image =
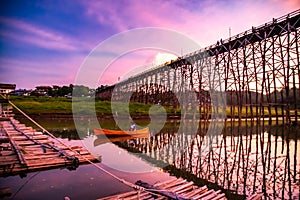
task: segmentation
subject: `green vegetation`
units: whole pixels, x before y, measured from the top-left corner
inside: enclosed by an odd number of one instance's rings
[[[75,97],[73,106],[72,103],[72,99],[64,97],[50,97],[42,96],[38,97],[30,96],[11,96],[10,99],[13,103],[28,114],[47,115],[71,115],[74,111],[79,114],[85,115],[91,113],[95,111],[98,116],[111,116],[112,114],[110,101],[104,101],[97,99],[93,102],[93,98],[81,97]],[[286,114],[286,111],[280,107],[263,107],[263,108],[252,106],[254,107],[244,107],[239,108],[236,106],[231,107],[226,107],[226,113],[227,117],[240,117],[244,118],[247,117],[264,116],[262,117],[277,116],[275,115],[281,116]],[[166,107],[154,106],[150,104],[134,103],[130,103],[129,107],[129,111],[131,115],[135,116],[139,116],[151,114],[159,114],[164,112],[164,109],[168,115],[180,115],[180,109],[176,109],[171,106]],[[118,102],[114,104],[118,109],[118,114],[122,114],[126,113],[128,109],[128,105],[122,102]],[[201,117],[208,116],[212,113],[213,108],[209,107],[201,107]],[[290,115],[295,115],[295,110],[290,110]],[[189,110],[191,115],[193,112],[193,110]],[[75,109],[76,110],[72,110],[72,105]],[[221,111],[219,108],[219,113]]]
[[[10,99],[14,104],[26,113],[29,114],[72,114],[72,100],[63,97],[59,97],[55,98],[48,97],[20,96],[11,96]]]
[[[72,100],[64,97],[48,97],[42,96],[38,97],[28,96],[11,96],[10,99],[12,102],[26,113],[28,114],[49,115],[47,114],[60,115],[72,115]],[[75,111],[80,114],[87,114],[91,113],[95,109],[98,116],[111,115],[111,103],[108,101],[102,101],[96,98],[94,103],[93,98],[79,97],[74,100],[73,108],[75,106]],[[129,108],[130,113],[134,115],[147,115],[149,110],[151,107],[150,103],[146,105],[139,103],[130,103]],[[117,102],[116,105],[118,108],[118,114],[122,114],[126,112],[127,107],[128,106],[124,103]]]

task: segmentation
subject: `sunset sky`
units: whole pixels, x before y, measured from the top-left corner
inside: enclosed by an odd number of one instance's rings
[[[226,39],[229,35],[229,26],[231,30],[231,36],[245,31],[254,26],[258,26],[300,8],[300,0],[242,0],[238,1],[232,0],[140,0],[117,1],[103,0],[61,0],[33,0],[29,1],[3,0],[0,3],[0,43],[1,47],[0,56],[0,83],[16,83],[18,88],[25,88],[29,89],[39,85],[68,85],[74,83],[76,75],[82,63],[88,54],[100,43],[114,35],[134,28],[157,27],[174,30],[186,35],[196,41],[202,48],[215,43],[222,38]],[[138,54],[133,53],[116,61],[107,72],[105,77],[98,84],[113,84],[129,70],[133,70],[135,66],[143,66],[156,61],[163,53],[156,50],[147,50]]]

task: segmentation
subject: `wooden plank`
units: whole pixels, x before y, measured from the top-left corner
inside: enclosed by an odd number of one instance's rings
[[[15,154],[11,156],[3,156],[0,162],[1,162],[4,161],[2,162],[9,161],[18,161],[18,159],[16,155]]]
[[[43,134],[44,133],[38,132],[34,131],[36,132],[30,132],[26,133],[26,135],[31,136],[41,136],[42,135],[47,137],[48,139],[48,136]],[[21,136],[24,135],[20,133],[16,131],[15,131],[15,134],[18,134],[15,136]],[[14,133],[12,131],[9,133]]]
[[[164,196],[168,198],[180,200],[187,200],[189,199],[182,196],[178,195],[175,193],[164,190],[160,190],[163,188],[159,188],[149,184],[145,182],[139,181],[138,180],[135,184],[147,189],[151,189],[151,192],[154,193]],[[180,182],[182,181],[177,181]]]
[[[17,160],[12,160],[10,161],[0,161],[0,168],[2,166],[13,165],[16,161]]]
[[[15,155],[15,153],[11,150],[2,150],[1,153],[1,157],[4,158],[6,157],[4,156],[8,156]]]
[[[178,180],[176,179],[171,179],[163,182],[161,182],[154,184],[155,187],[159,187],[163,188],[165,184],[166,185],[170,183],[175,182]]]
[[[20,146],[29,146],[35,144],[34,142],[27,140],[29,141],[16,141],[16,143]],[[40,143],[43,144],[49,144],[49,141],[47,140],[41,140]]]
[[[199,195],[207,191],[208,191],[208,190],[207,186],[202,186],[204,187],[197,188],[192,191],[185,194],[185,196],[190,198],[194,196]]]
[[[173,187],[177,185],[183,184],[183,183],[187,182],[187,181],[181,178],[178,179],[168,184],[161,187],[159,188],[167,189]]]
[[[47,159],[49,160],[45,160],[42,162],[28,162],[28,169],[34,168],[37,167],[41,169],[44,168],[48,168],[52,166],[64,166],[72,163],[71,162],[71,161],[59,159],[50,159],[52,160]]]
[[[29,162],[31,160],[37,160],[37,161],[45,159],[53,158],[58,157],[58,156],[57,152],[56,154],[52,155],[54,154],[48,155],[33,155],[25,156],[26,161]]]
[[[20,164],[25,165],[26,165],[26,163],[25,158],[24,158],[22,153],[15,142],[11,139],[10,138],[10,142],[13,148],[16,153],[17,156],[20,163]]]
[[[156,199],[157,200],[165,200],[167,198],[163,196],[161,196]]]
[[[210,190],[200,195],[198,195],[192,198],[196,200],[198,199],[202,199],[207,196],[215,192],[212,190]]]
[[[17,132],[7,132],[7,135],[10,136],[21,136],[21,134]]]
[[[181,195],[185,196],[186,193],[190,191],[194,190],[195,186],[193,185],[186,187],[185,188],[180,190],[175,193],[177,193]]]
[[[96,199],[99,200],[104,200],[115,199],[119,199],[123,197],[123,196],[132,195],[136,195],[137,193],[137,191],[129,191],[131,192],[127,192],[119,194],[114,195],[101,198]]]
[[[31,139],[38,140],[43,140],[47,139],[48,141],[48,136],[44,135],[33,135],[29,137],[33,138]],[[16,141],[21,141],[28,140],[26,136],[12,136],[11,138]]]
[[[21,147],[26,151],[34,151],[39,149],[42,150],[41,145],[40,145],[32,144],[34,145],[26,146]]]
[[[221,191],[220,190],[218,191],[213,191],[213,193],[210,193],[212,194],[206,196],[203,198],[201,199],[205,200],[209,200],[214,198],[218,196]]]
[[[6,136],[0,136],[0,144],[3,143],[8,143],[9,142],[9,138]]]
[[[129,197],[123,197],[122,199],[126,200],[130,200],[143,199],[147,199],[152,197],[152,195],[144,191],[140,191],[139,193],[137,190],[136,195]]]
[[[189,186],[193,186],[194,183],[192,182],[188,182],[182,185],[180,185],[176,187],[170,189],[170,191],[174,192],[178,192],[177,193],[182,190],[186,189],[186,188],[190,189],[193,188]]]

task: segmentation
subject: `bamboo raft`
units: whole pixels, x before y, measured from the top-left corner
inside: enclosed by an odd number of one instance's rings
[[[25,176],[27,172],[46,170],[52,168],[66,167],[70,170],[78,168],[79,164],[88,162],[88,160],[93,161],[97,161],[97,159],[81,146],[76,146],[64,145],[56,139],[37,131],[31,127],[27,127],[23,124],[11,117],[6,120],[0,120],[0,177],[14,175]]]
[[[195,186],[193,182],[189,182],[181,178],[177,179],[174,179],[152,185],[139,181],[135,184],[145,188],[144,190],[140,191],[132,191],[102,198],[97,199],[100,200],[111,200],[120,199],[129,200],[140,199],[144,200],[149,199],[160,199],[158,200],[171,199],[186,200],[191,199],[195,200],[199,199],[212,200],[219,200],[226,199],[225,194],[221,192],[221,190],[216,191],[208,189],[207,186],[199,187]]]
[[[136,181],[138,182],[134,183],[144,189],[140,190],[131,191],[120,194],[110,196],[97,199],[99,200],[114,200],[118,199],[127,200],[151,200],[149,199],[168,200],[172,199],[179,200],[223,200],[227,199],[224,193],[220,190],[215,191],[215,190],[210,189],[206,186],[201,187],[194,185],[194,183],[181,178],[177,179],[173,179],[163,182],[157,183],[153,185],[140,181]],[[263,194],[255,194],[245,199],[249,200],[258,200],[262,199]]]

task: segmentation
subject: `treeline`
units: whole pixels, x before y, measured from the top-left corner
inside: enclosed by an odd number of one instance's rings
[[[276,104],[286,104],[294,108],[300,108],[300,88],[284,88],[279,91],[275,90],[267,94],[263,94],[252,91],[226,91],[226,104],[229,105],[263,104],[267,103]],[[94,96],[102,100],[110,100],[114,87],[115,86],[102,85],[95,89],[91,89],[87,86],[71,84],[67,86],[37,86],[35,90],[30,91],[22,90],[17,90],[11,94],[18,95],[43,96],[60,97],[67,97],[71,98],[72,96],[81,97],[89,97]],[[172,92],[168,91],[161,87],[156,87],[154,88],[148,87],[147,91],[146,89],[140,88],[139,91],[133,93],[131,99],[133,101],[143,103],[160,103],[163,105],[171,105],[177,102],[176,97]],[[204,90],[196,93],[199,103],[210,103],[210,93]],[[121,92],[126,93],[126,90]]]
[[[51,96],[55,97],[58,96],[67,96],[72,94],[73,88],[74,87],[71,83],[69,86],[61,86],[63,87],[57,86],[53,86],[51,90],[49,90],[48,95]]]
[[[58,97],[67,96],[65,97],[70,97],[74,96],[79,97],[83,96],[84,97],[89,97],[94,94],[95,94],[95,89],[90,89],[89,87],[81,85],[76,85],[70,84],[69,86],[65,86],[59,87],[61,86],[55,86],[51,87],[48,91],[46,91],[47,96]],[[39,91],[38,87],[37,86],[37,91]]]
[[[75,85],[71,84],[67,86],[59,86],[55,85],[51,86],[36,86],[35,90],[30,90],[22,89],[16,90],[10,93],[10,95],[29,96],[39,96],[60,97],[70,97],[74,96],[79,97],[85,96],[83,97],[89,97],[93,95],[98,91],[100,91],[107,87],[102,85],[96,89],[92,89],[86,86],[80,85]]]

